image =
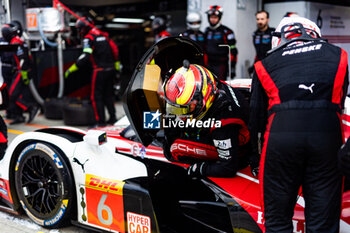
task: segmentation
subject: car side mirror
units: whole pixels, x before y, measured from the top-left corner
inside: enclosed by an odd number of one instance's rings
[[[87,132],[87,133],[83,138],[84,142],[85,142],[90,145],[97,146],[99,146],[107,142],[107,136],[105,131],[95,130],[91,130]]]

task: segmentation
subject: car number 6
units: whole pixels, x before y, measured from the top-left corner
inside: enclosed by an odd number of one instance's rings
[[[107,195],[105,194],[103,194],[99,202],[97,211],[98,213],[98,218],[101,223],[105,225],[111,225],[113,222],[113,216],[112,211],[110,207],[104,204],[107,198]],[[104,209],[107,213],[107,219],[104,219],[103,216],[102,212]]]

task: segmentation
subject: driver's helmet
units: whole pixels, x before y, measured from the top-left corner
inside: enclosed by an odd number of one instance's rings
[[[12,39],[17,36],[17,27],[15,27],[11,24],[5,24],[1,27],[1,31],[2,37],[3,37],[5,41],[10,42],[11,42]]]
[[[216,27],[216,26],[221,24],[221,20],[223,13],[223,8],[221,6],[215,5],[211,5],[213,6],[210,6],[208,10],[207,9],[206,13],[208,17],[208,21],[211,27]],[[217,24],[211,24],[210,21],[210,17],[211,15],[215,15],[219,17],[219,20]]]
[[[194,31],[198,31],[200,29],[201,23],[201,15],[197,12],[191,12],[187,15],[186,19],[186,23],[189,30],[190,29]]]
[[[285,12],[287,13],[283,16],[286,17],[299,17],[298,13],[294,12]]]
[[[303,17],[298,16],[294,16],[292,17],[284,17],[279,24],[275,31],[275,32],[279,33],[283,33],[285,37],[288,41],[288,39],[292,39],[298,37],[302,35],[302,33],[300,29],[300,24],[304,28],[307,35],[313,38],[320,38],[321,36],[321,32],[319,28],[315,23],[308,19]],[[273,49],[280,45],[281,41],[281,37],[273,36],[272,39],[272,49]],[[283,32],[281,32],[281,31],[283,27]]]
[[[166,113],[181,116],[186,115],[192,118],[201,119],[212,105],[217,91],[216,81],[213,74],[203,66],[192,64],[186,64],[177,70],[166,82],[164,88],[166,104]]]
[[[90,31],[91,27],[89,24],[94,25],[94,23],[91,19],[87,17],[83,17],[83,18],[77,20],[76,23],[76,28],[80,35],[84,36]]]

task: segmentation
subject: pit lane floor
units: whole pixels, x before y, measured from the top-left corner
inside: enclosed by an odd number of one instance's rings
[[[0,233],[87,233],[92,232],[87,230],[73,226],[69,226],[64,228],[56,229],[46,229],[39,226],[33,222],[25,215],[20,216],[16,216],[5,212],[0,212]],[[30,124],[25,123],[14,125],[9,124],[10,121],[4,118],[8,128],[8,140],[10,144],[13,139],[18,135],[23,133],[33,131],[38,129],[45,128],[52,126],[64,126],[63,120],[49,120],[45,118],[43,114],[40,113]],[[119,120],[124,115],[124,111],[121,102],[117,102],[115,106],[116,107],[117,117]],[[88,126],[80,126],[76,127],[84,130],[88,128]],[[1,116],[5,117],[5,111],[0,111]],[[28,118],[28,114],[26,114],[27,120]]]

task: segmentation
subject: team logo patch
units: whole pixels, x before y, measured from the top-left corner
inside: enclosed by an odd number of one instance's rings
[[[312,88],[316,85],[313,83],[309,86],[304,85],[306,84],[299,84],[298,88],[301,89],[307,90],[311,92],[312,93],[313,93],[313,89]]]
[[[227,160],[231,158],[231,156],[229,150],[222,150],[218,149],[217,152],[218,150],[218,156],[222,159],[223,159]]]
[[[224,140],[213,140],[215,147],[219,148],[220,149],[224,150],[228,149],[232,147],[231,140],[232,139],[228,139]]]
[[[322,44],[316,44],[318,45],[314,45],[306,46],[302,47],[289,50],[284,51],[282,55],[283,56],[297,54],[309,52],[314,51],[320,50],[322,46]]]
[[[105,41],[107,39],[103,36],[99,37],[98,38],[97,36],[96,41]]]
[[[138,214],[133,213],[131,212],[127,212],[127,218],[128,232],[143,233],[150,233],[151,231],[151,221],[150,217]]]
[[[235,39],[235,37],[233,33],[230,33],[227,37],[228,41],[229,40]]]
[[[158,109],[156,112],[144,112],[143,115],[143,128],[146,129],[160,129],[161,123],[161,114]]]

